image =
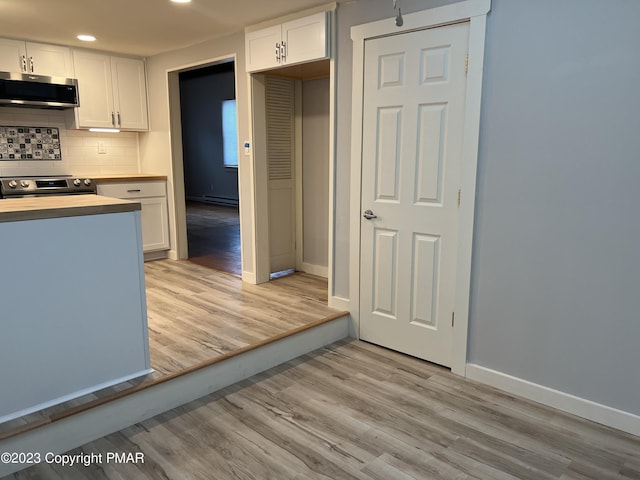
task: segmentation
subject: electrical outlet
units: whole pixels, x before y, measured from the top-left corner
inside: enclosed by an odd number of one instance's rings
[[[98,141],[98,154],[106,154],[107,152],[107,150],[106,145],[104,141]]]

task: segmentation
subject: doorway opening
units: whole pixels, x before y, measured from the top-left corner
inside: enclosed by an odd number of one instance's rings
[[[191,262],[239,276],[242,274],[239,208],[238,169],[238,148],[237,121],[235,101],[235,61],[221,63],[179,72],[179,83],[183,163],[185,194],[188,253]]]
[[[328,278],[330,206],[331,118],[331,72],[329,60],[322,60],[251,75],[252,115],[256,177],[264,180],[256,194],[257,243],[256,258],[258,284],[297,271]]]

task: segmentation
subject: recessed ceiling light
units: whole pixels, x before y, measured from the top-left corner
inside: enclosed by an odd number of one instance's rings
[[[97,39],[93,36],[91,35],[81,34],[76,37],[80,40],[83,41],[91,42],[96,40]]]
[[[192,1],[190,0],[171,0],[172,2],[177,3],[189,3]]]

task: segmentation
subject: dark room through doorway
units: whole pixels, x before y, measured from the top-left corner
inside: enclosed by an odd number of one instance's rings
[[[186,213],[189,260],[200,265],[241,276],[241,255],[238,178],[238,146],[235,98],[235,76],[234,61],[227,62],[186,71],[179,74]]]

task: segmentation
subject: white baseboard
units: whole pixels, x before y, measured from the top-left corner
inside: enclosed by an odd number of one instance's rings
[[[348,320],[346,316],[228,359],[192,373],[171,380],[66,418],[0,441],[0,452],[38,452],[43,456],[49,452],[56,454],[63,453],[97,439],[226,387],[253,375],[337,341],[348,336]],[[0,478],[29,466],[16,464],[4,464],[0,462]]]
[[[350,300],[346,298],[335,296],[330,296],[328,300],[328,306],[335,309],[339,310],[350,311]]]
[[[467,364],[466,369],[467,378],[489,385],[502,390],[581,417],[635,435],[640,435],[640,416],[559,391],[474,364]]]
[[[178,254],[176,250],[169,250],[168,254],[168,258],[175,261],[179,260]]]
[[[160,251],[148,252],[144,253],[144,260],[145,262],[159,260],[168,258],[169,254],[167,250],[162,250]]]
[[[324,278],[328,278],[328,267],[303,262],[301,266],[301,270],[306,273],[313,275],[319,276]]]
[[[250,272],[242,270],[242,279],[243,281],[254,285],[258,283],[256,274],[254,272]]]

